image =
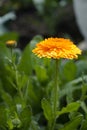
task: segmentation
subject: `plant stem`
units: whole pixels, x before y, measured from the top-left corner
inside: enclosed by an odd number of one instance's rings
[[[13,48],[11,48],[11,57],[12,65],[14,69],[15,73],[16,83],[17,88],[15,89],[17,89],[19,94],[21,98],[22,99],[23,99],[23,95],[19,86],[18,79],[18,74],[17,67],[13,59]]]
[[[53,120],[52,129],[53,130],[55,129],[56,119],[56,112],[59,104],[58,99],[59,95],[58,94],[59,89],[58,82],[58,60],[56,60],[56,65],[54,66],[56,66],[55,79],[54,93],[54,113],[53,118],[54,116]]]
[[[21,99],[23,100],[23,95],[20,87],[18,81],[18,72],[16,66],[15,67],[15,72],[16,76],[15,74],[16,78],[16,83],[18,92]]]
[[[27,101],[28,95],[28,90],[29,80],[28,80],[26,88],[24,97],[25,99],[25,101]]]

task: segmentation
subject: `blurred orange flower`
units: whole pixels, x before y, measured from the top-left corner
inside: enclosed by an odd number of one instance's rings
[[[15,40],[8,40],[6,43],[7,46],[10,47],[16,47],[17,43]]]
[[[81,54],[81,50],[74,44],[73,43],[73,42],[68,39],[60,38],[49,38],[47,39],[46,39],[37,44],[35,49],[32,50],[32,52],[36,54],[38,57],[43,58],[41,57],[52,58],[56,59],[63,58],[72,59],[76,58],[74,59],[78,58],[78,54]]]

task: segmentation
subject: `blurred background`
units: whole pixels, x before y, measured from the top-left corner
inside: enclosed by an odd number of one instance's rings
[[[69,38],[73,40],[76,45],[82,41],[83,41],[84,37],[82,32],[78,25],[76,12],[75,7],[75,2],[73,5],[73,0],[0,0],[0,42],[8,40],[17,40],[18,44],[18,48],[19,46],[22,50],[30,40],[36,35],[42,35],[44,38],[49,37],[62,37]],[[79,0],[75,0],[77,1]]]

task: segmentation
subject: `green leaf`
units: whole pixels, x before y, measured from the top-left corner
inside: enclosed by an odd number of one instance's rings
[[[23,74],[22,75],[18,74],[18,83],[20,88],[25,88],[28,82],[29,78],[27,75]]]
[[[43,37],[40,35],[36,35],[30,42],[30,46],[31,50],[34,49],[37,43],[43,40]]]
[[[4,128],[5,126],[6,128],[6,108],[2,105],[0,105],[0,127]],[[3,130],[3,129],[2,128],[2,130]]]
[[[85,76],[86,73],[87,75],[87,60],[79,60],[76,62],[77,70],[77,76],[82,75],[83,72]]]
[[[9,130],[13,130],[15,128],[20,128],[21,126],[21,121],[18,116],[16,112],[15,111],[13,112],[8,111],[7,125],[8,125]]]
[[[29,130],[41,130],[40,127],[39,127],[37,122],[33,120],[32,120],[30,125]]]
[[[78,102],[73,102],[69,104],[65,107],[63,107],[61,111],[57,111],[56,115],[59,116],[62,114],[71,112],[76,111],[77,111],[80,106],[80,103]]]
[[[12,121],[9,119],[7,122],[7,123],[9,130],[12,130],[14,127]]]
[[[50,104],[45,98],[41,100],[43,101],[41,102],[44,113],[46,119],[51,122],[53,118],[52,109]]]
[[[31,120],[32,115],[31,108],[29,107],[25,107],[27,108],[24,108],[20,115],[20,119],[22,123],[22,126],[23,130],[27,130],[29,127]]]
[[[83,85],[81,88],[81,85],[78,85],[83,83],[83,78],[85,83],[87,78],[87,75],[84,75],[82,79],[82,77],[78,77],[78,78],[66,83],[63,87],[63,88],[60,92],[60,96],[63,97],[65,95],[69,95],[67,94],[72,93],[76,90],[84,89],[81,91],[85,91],[82,93],[84,93],[83,97],[80,98],[84,98],[86,90],[87,87]],[[86,85],[87,84],[85,84],[85,85]]]
[[[42,92],[42,88],[39,86],[38,85],[38,81],[37,80],[33,78],[33,82],[30,80],[28,87],[28,91],[29,97],[28,98],[29,102],[33,108],[34,110],[34,112],[39,110],[39,107],[42,107],[40,106],[41,100],[41,98],[43,94]]]
[[[9,93],[6,92],[2,89],[0,89],[0,93],[1,97],[3,100],[7,105],[7,106],[11,107],[13,104],[12,98]]]
[[[87,107],[85,102],[83,101],[81,101],[81,108],[85,111],[83,112],[87,113]]]
[[[9,50],[7,49],[5,44],[4,43],[0,43],[0,78],[2,82],[3,85],[4,83],[6,88],[7,84],[6,80],[5,80],[7,76],[9,77],[7,70],[7,63],[8,63],[6,59],[7,58],[11,57],[10,56]]]
[[[84,77],[79,77],[67,83],[66,85],[75,85],[83,82],[83,78],[85,82],[87,78],[87,75],[82,76]]]
[[[66,124],[65,124],[63,128],[57,130],[77,130],[77,127],[80,125],[83,118],[83,117],[84,116],[80,115],[76,117],[71,121]]]
[[[19,35],[18,34],[17,32],[10,32],[12,33],[8,32],[10,33],[5,33],[4,35],[0,36],[0,40],[1,42],[5,42],[9,40],[17,40]]]
[[[9,57],[10,55],[9,50],[7,49],[5,44],[4,43],[0,43],[0,67],[4,61],[5,63],[6,61],[6,57]]]
[[[29,130],[41,130],[38,124],[35,120],[32,120],[30,126]]]
[[[42,36],[38,35],[34,37],[30,42],[30,46],[31,58],[32,68],[35,69],[35,66],[36,64],[39,65],[39,63],[43,60],[41,59],[35,56],[37,55],[33,54],[32,50],[35,48],[37,43],[43,40]]]
[[[66,63],[64,67],[64,73],[63,73],[65,77],[65,79],[69,81],[74,79],[76,75],[77,68],[74,62],[72,61],[70,61]]]
[[[82,122],[81,129],[79,130],[87,130],[87,120],[83,120]]]
[[[46,70],[43,66],[37,65],[35,65],[35,69],[36,75],[40,82],[45,82],[48,78]]]
[[[32,71],[31,59],[31,55],[29,43],[25,48],[22,54],[22,56],[20,62],[18,66],[18,69],[19,71],[28,75],[30,75]]]
[[[81,99],[82,101],[85,100],[85,99],[87,95],[86,96],[87,90],[87,83],[84,83],[84,78],[83,80],[82,83],[83,81],[82,88],[82,92]]]

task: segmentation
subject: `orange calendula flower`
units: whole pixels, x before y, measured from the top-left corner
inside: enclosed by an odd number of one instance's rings
[[[78,54],[81,54],[81,50],[74,44],[73,43],[73,42],[68,39],[60,38],[49,38],[47,39],[46,39],[37,44],[35,49],[32,50],[32,52],[36,54],[38,57],[43,58],[41,57],[51,58],[58,59],[63,58],[72,59],[76,58],[74,59],[78,58]]]
[[[12,48],[16,47],[17,43],[15,40],[8,40],[6,43],[7,47],[12,47]]]

